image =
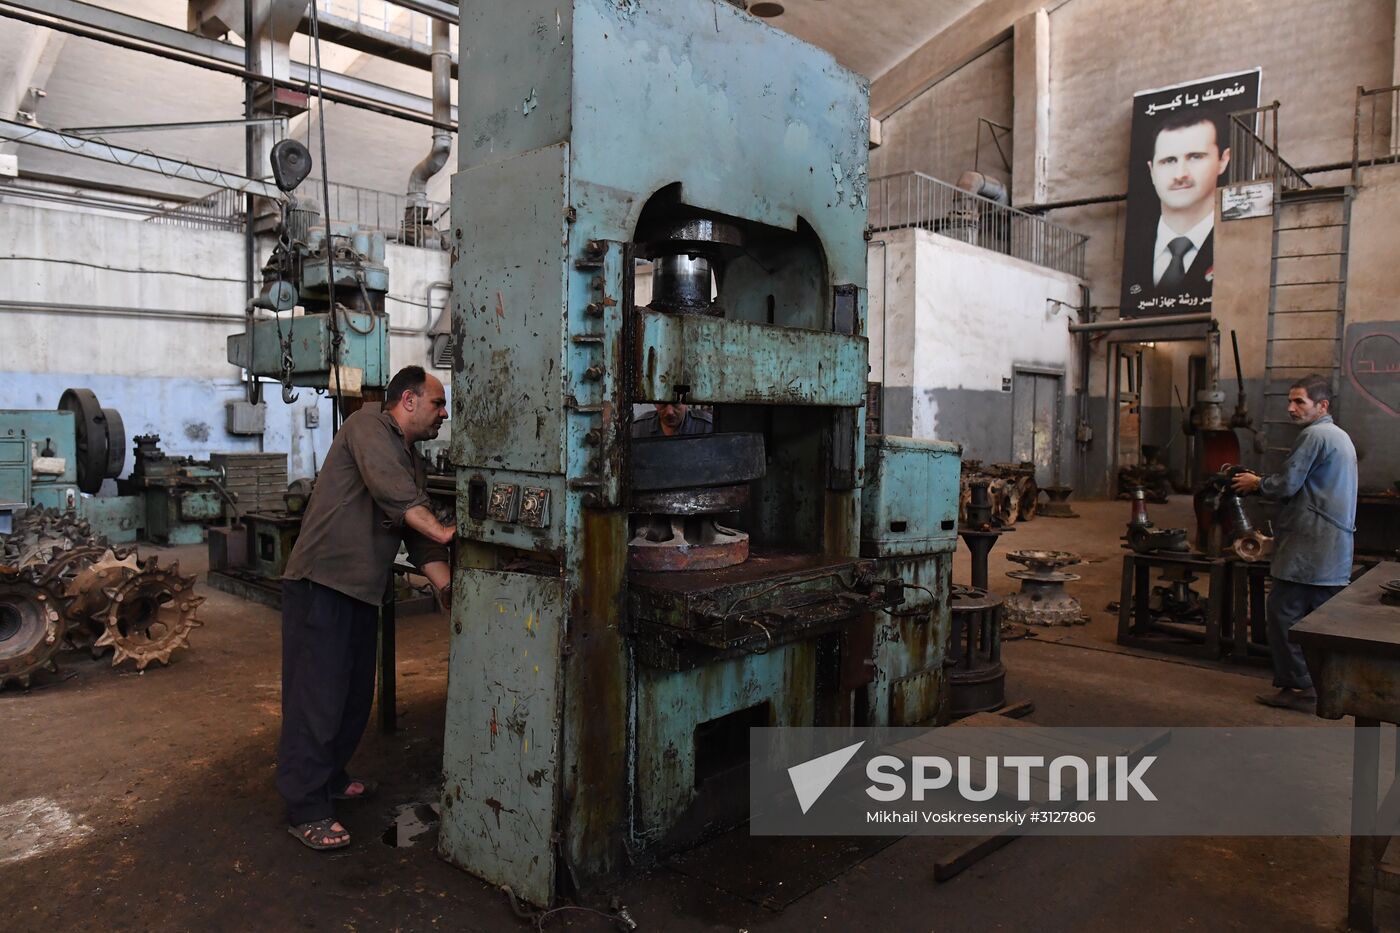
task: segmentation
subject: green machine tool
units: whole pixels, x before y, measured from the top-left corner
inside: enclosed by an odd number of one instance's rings
[[[909,724],[939,715],[960,457],[951,445],[866,444],[866,184],[869,132],[867,83],[821,52],[723,0],[462,0],[461,9],[463,117],[453,195],[453,443],[458,526],[439,851],[448,860],[540,906],[745,818],[750,727]],[[630,439],[633,405],[662,402],[711,406],[716,434],[653,442]],[[637,260],[651,264],[651,302],[636,303]],[[872,469],[879,479],[874,512],[863,511],[862,490]]]

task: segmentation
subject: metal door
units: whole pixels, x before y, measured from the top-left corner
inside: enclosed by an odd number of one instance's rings
[[[1058,462],[1063,374],[1029,369],[1017,369],[1014,374],[1013,391],[1012,462],[1034,462],[1037,483],[1043,485],[1058,481]]]

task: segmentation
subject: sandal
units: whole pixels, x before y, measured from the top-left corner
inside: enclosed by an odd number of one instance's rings
[[[351,778],[341,791],[331,794],[331,799],[349,801],[366,799],[372,796],[377,789],[377,784],[373,781]],[[348,793],[349,789],[356,784],[360,785],[361,789],[359,793]]]
[[[288,832],[309,848],[319,851],[343,848],[350,844],[350,834],[342,827],[338,830],[333,827],[339,825],[334,817],[288,827]]]

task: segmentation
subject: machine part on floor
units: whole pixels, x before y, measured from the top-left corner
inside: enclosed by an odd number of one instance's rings
[[[160,449],[160,435],[152,434],[135,437],[134,467],[128,477],[118,481],[118,490],[125,496],[139,496],[145,499],[144,537],[158,544],[169,546],[199,543],[204,539],[204,527],[224,520],[237,512],[237,500],[224,488],[224,471],[208,462],[186,457],[170,457]]]
[[[139,670],[144,670],[153,660],[168,665],[172,652],[181,647],[187,647],[190,630],[202,624],[194,613],[206,598],[194,595],[195,576],[180,577],[178,562],[164,568],[153,566],[145,568],[116,585],[103,591],[110,601],[106,609],[95,616],[103,624],[103,631],[94,644],[98,648],[110,646],[114,649],[113,667],[130,658]]]
[[[1212,556],[1232,555],[1249,562],[1268,560],[1272,556],[1273,538],[1255,527],[1248,514],[1241,496],[1233,490],[1233,480],[1239,474],[1253,471],[1227,463],[1217,472],[1208,478],[1193,499],[1196,518],[1196,546],[1202,552]]]
[[[76,546],[101,543],[93,536],[90,524],[73,513],[42,507],[32,507],[15,519],[10,533],[0,538],[0,566],[6,566],[16,570],[32,570],[42,573],[44,567],[68,549]]]
[[[1007,572],[1007,576],[1021,581],[1021,590],[1005,599],[1005,618],[1009,622],[1043,626],[1063,626],[1087,623],[1079,601],[1066,591],[1065,584],[1080,579],[1079,575],[1065,572],[1060,568],[1081,562],[1079,556],[1069,552],[1042,550],[1022,550],[1008,553],[1008,560],[1026,565],[1027,570]]]
[[[102,653],[95,643],[102,634],[105,626],[101,620],[110,608],[110,591],[144,570],[155,569],[156,558],[148,558],[144,564],[140,563],[134,550],[118,552],[108,549],[67,577],[62,591],[67,601],[65,611],[67,623],[66,640],[75,649],[90,648],[95,658]]]
[[[975,713],[997,710],[1005,705],[1005,667],[1001,659],[1001,633],[1003,622],[1003,599],[981,588],[953,585],[950,592],[951,634],[946,663],[950,688],[951,718],[958,719]]]
[[[991,504],[992,520],[997,526],[1010,527],[1020,520],[1030,520],[1037,515],[1039,491],[1035,478],[1035,468],[1032,462],[984,464],[976,460],[963,461],[963,480],[962,501],[964,508],[970,500],[972,484],[984,485]],[[964,511],[961,522],[964,526],[980,524],[970,520]]]
[[[1157,529],[1148,517],[1146,489],[1141,486],[1135,486],[1129,492],[1132,509],[1129,523],[1123,539],[1127,547],[1138,553],[1150,553],[1162,551],[1189,551],[1186,529]]]
[[[40,670],[56,671],[55,655],[62,648],[64,629],[63,600],[54,589],[38,581],[33,573],[0,572],[0,691],[11,681],[26,689],[30,686],[32,674]]]
[[[123,422],[117,410],[102,407],[91,390],[83,388],[69,388],[61,395],[58,410],[72,413],[74,417],[77,483],[82,492],[96,495],[104,479],[118,477],[125,466],[126,440]]]
[[[1073,510],[1068,501],[1073,492],[1072,487],[1061,485],[1041,487],[1046,494],[1049,501],[1039,507],[1039,514],[1044,517],[1065,518],[1075,518],[1080,517]]]

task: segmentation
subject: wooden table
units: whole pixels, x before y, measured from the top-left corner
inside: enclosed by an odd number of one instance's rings
[[[1381,801],[1379,789],[1381,723],[1400,724],[1400,606],[1381,603],[1381,583],[1400,578],[1400,563],[1384,562],[1373,568],[1291,629],[1289,638],[1302,646],[1318,695],[1318,716],[1330,719],[1355,716],[1348,910],[1348,923],[1354,930],[1375,931],[1374,900],[1377,889],[1400,894],[1400,874],[1380,864],[1400,822],[1400,780],[1394,780]],[[1400,775],[1400,742],[1396,745],[1396,771]]]

